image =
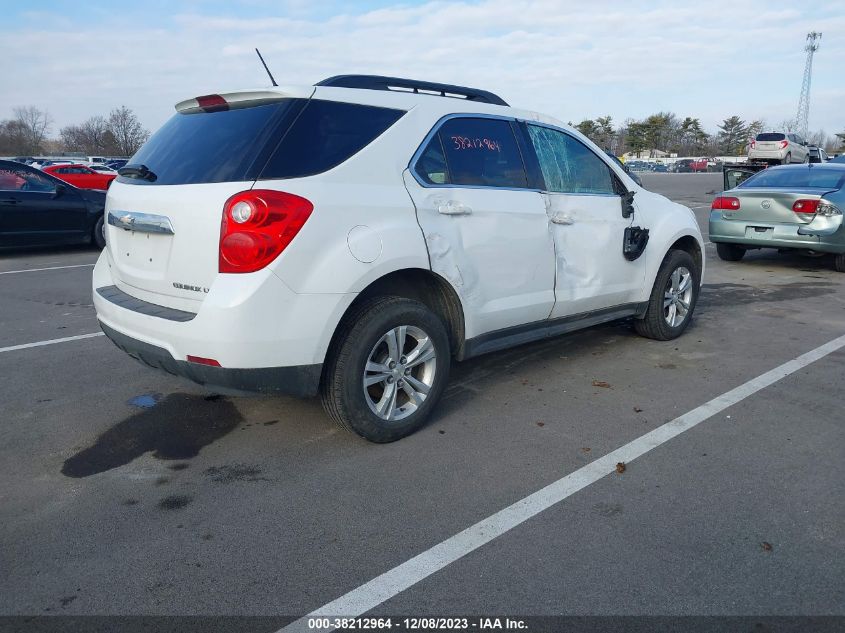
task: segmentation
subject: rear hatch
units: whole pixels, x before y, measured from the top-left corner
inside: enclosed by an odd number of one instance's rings
[[[107,247],[113,263],[112,274],[118,286],[129,294],[160,305],[196,311],[218,274],[220,229],[224,204],[233,194],[250,189],[284,132],[313,93],[312,87],[214,95],[188,100],[177,105],[177,112],[133,157],[110,187],[106,201]]]
[[[777,151],[782,149],[782,142],[786,140],[786,136],[781,133],[760,133],[755,139],[755,145],[754,149],[761,151]]]

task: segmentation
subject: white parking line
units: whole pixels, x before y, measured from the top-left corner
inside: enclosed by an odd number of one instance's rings
[[[0,348],[0,353],[8,352],[31,348],[67,342],[78,340],[104,336],[103,332],[95,332],[97,333],[92,333],[42,341]]]
[[[285,627],[278,632],[315,631],[307,626],[308,617],[358,617],[454,562],[616,470],[617,462],[628,463],[715,415],[778,381],[845,346],[845,334],[817,348],[779,366],[723,394],[640,437],[488,517],[325,605]]]
[[[54,270],[75,268],[86,267],[92,267],[96,264],[82,264],[78,265],[59,266],[40,268],[25,269],[9,271],[4,271],[0,272],[0,275],[21,273],[41,271]]]

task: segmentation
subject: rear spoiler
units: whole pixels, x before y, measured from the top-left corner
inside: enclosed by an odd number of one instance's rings
[[[205,95],[182,101],[175,105],[176,112],[185,114],[205,112],[213,112],[250,107],[276,102],[285,99],[294,98],[309,99],[314,93],[316,89],[312,86],[296,86],[269,89],[252,90],[218,94]]]

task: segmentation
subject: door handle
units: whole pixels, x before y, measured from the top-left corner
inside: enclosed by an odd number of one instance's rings
[[[571,216],[564,214],[555,214],[551,219],[552,223],[560,225],[570,225],[574,224],[574,220]]]
[[[468,215],[472,213],[472,208],[465,204],[454,200],[450,200],[446,202],[438,205],[437,209],[440,214],[449,215]]]
[[[0,204],[4,204],[13,205],[19,204],[19,199],[10,198],[8,199],[4,199],[0,200]]]

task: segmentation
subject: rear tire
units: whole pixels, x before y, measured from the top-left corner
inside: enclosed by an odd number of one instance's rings
[[[96,223],[93,230],[92,235],[92,240],[95,245],[101,250],[106,247],[106,242],[104,224],[104,218],[105,217],[101,216]]]
[[[644,318],[634,321],[635,330],[644,337],[664,341],[676,338],[684,332],[690,322],[696,305],[700,287],[701,272],[689,252],[678,250],[672,250],[667,253],[657,275]]]
[[[845,253],[841,253],[834,256],[834,267],[836,271],[845,273]]]
[[[367,300],[346,316],[338,329],[335,340],[327,357],[321,387],[321,401],[328,415],[341,427],[375,443],[393,442],[420,429],[436,405],[448,381],[451,354],[447,331],[441,319],[420,302],[401,297],[389,296]]]
[[[783,160],[782,164],[786,165],[787,164],[791,164],[792,158],[791,153],[787,153]]]
[[[734,244],[722,243],[716,243],[718,257],[724,261],[734,262],[739,261],[744,257],[746,250],[740,246]]]

